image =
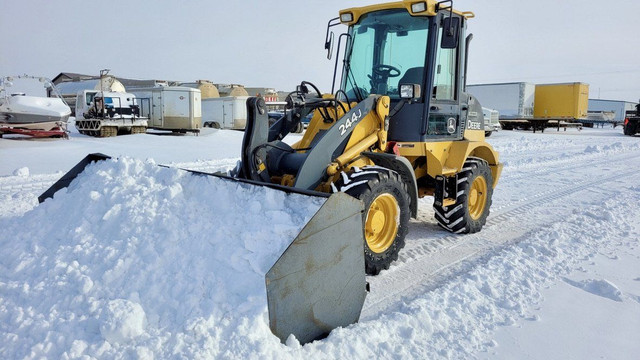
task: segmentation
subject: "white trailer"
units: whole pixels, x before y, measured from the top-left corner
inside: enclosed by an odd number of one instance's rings
[[[535,86],[533,83],[520,82],[514,83],[505,83],[487,84],[467,85],[467,92],[475,96],[482,106],[499,111],[500,120],[506,120],[515,119],[524,120],[534,118],[534,108]]]
[[[141,106],[141,116],[150,118],[148,128],[163,130],[170,130],[174,132],[199,132],[202,124],[202,106],[201,91],[190,87],[170,86],[163,86],[159,87],[130,89],[128,90],[140,98],[146,98],[150,99],[148,106]]]
[[[614,116],[611,122],[616,122],[620,123],[624,121],[626,112],[629,111],[635,111],[635,107],[636,103],[625,101],[612,100],[592,99],[588,99],[588,112],[613,112]]]
[[[231,96],[227,97],[202,99],[202,126],[220,129],[226,129],[245,130],[247,115],[246,108],[246,102],[249,96]]]

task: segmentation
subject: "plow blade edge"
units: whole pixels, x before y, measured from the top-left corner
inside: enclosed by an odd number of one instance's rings
[[[358,321],[366,294],[366,282],[364,268],[364,238],[362,226],[362,202],[344,193],[335,193],[328,199],[273,266],[265,276],[267,292],[270,327],[273,333],[284,342],[291,333],[303,344],[327,336],[329,332],[335,328],[352,324]]]

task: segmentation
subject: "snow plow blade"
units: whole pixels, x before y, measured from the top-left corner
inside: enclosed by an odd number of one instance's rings
[[[273,266],[266,275],[266,282],[270,329],[284,343],[290,334],[294,335],[301,344],[325,337],[335,328],[352,324],[358,321],[366,294],[366,284],[364,268],[364,237],[362,227],[362,202],[344,193],[335,193],[328,199]]]
[[[285,192],[326,198],[326,200],[265,275],[267,301],[270,330],[284,343],[292,334],[302,344],[326,337],[333,329],[350,325],[358,321],[368,288],[365,277],[364,248],[364,236],[362,224],[363,202],[344,193],[330,194],[250,180],[231,177],[220,173],[208,173],[183,169],[197,176],[213,176],[225,180],[266,187]],[[104,154],[94,153],[88,155],[83,159],[38,198],[40,203],[53,196],[58,191],[68,186],[89,164],[112,158]]]
[[[94,162],[110,159],[112,157],[99,153],[93,153],[89,154],[84,158],[69,171],[60,179],[55,183],[51,187],[38,197],[39,204],[43,202],[49,198],[53,198],[53,195],[59,190],[68,187],[71,182],[90,164]]]

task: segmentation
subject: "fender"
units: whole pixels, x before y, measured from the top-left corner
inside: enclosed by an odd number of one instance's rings
[[[362,155],[372,160],[376,165],[393,170],[399,174],[406,185],[411,200],[410,209],[412,218],[417,219],[417,209],[418,193],[417,182],[414,171],[409,161],[404,157],[393,154],[369,152],[363,152]]]

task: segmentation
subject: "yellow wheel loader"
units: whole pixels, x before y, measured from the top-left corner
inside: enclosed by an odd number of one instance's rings
[[[482,228],[489,213],[491,198],[502,168],[498,155],[484,139],[484,122],[481,104],[465,91],[467,54],[471,35],[465,37],[467,21],[474,14],[453,10],[451,1],[401,1],[343,10],[328,23],[325,46],[331,59],[335,39],[332,27],[342,24],[348,27],[338,38],[333,87],[340,73],[339,89],[324,95],[314,84],[304,81],[287,98],[285,115],[270,125],[264,100],[258,96],[247,99],[247,121],[239,165],[229,174],[206,174],[241,183],[268,187],[288,192],[329,198],[265,276],[271,331],[283,341],[293,333],[302,344],[321,337],[337,327],[358,321],[366,293],[365,273],[374,275],[390,266],[404,245],[409,219],[417,217],[419,197],[434,196],[435,220],[443,228],[454,233],[473,233]],[[92,153],[41,197],[42,201],[67,184],[90,162],[108,157]],[[282,141],[310,113],[312,118],[302,138],[292,146]],[[343,55],[340,71],[338,61],[341,50]]]
[[[464,38],[467,20],[473,13],[452,11],[450,2],[404,1],[343,10],[329,25],[326,48],[332,49],[333,35],[329,29],[340,22],[349,26],[348,31],[339,38],[346,43],[340,87],[334,94],[323,94],[312,84],[304,82],[288,96],[285,116],[268,128],[264,102],[258,98],[249,99],[247,125],[242,151],[242,161],[233,176],[292,188],[325,192],[344,192],[364,202],[363,220],[366,273],[373,275],[388,267],[403,246],[409,219],[417,215],[417,199],[433,195],[436,221],[445,229],[457,233],[478,232],[485,223],[491,202],[491,196],[501,171],[498,155],[484,139],[484,122],[481,104],[465,91],[465,67],[470,37]],[[302,139],[291,146],[281,141],[311,111],[314,115]]]

